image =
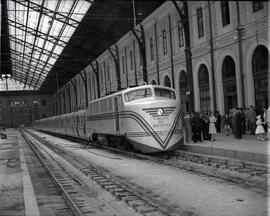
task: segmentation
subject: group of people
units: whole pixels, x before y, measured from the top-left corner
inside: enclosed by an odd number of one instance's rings
[[[251,105],[247,108],[230,109],[229,111],[230,112],[225,114],[224,129],[227,136],[231,133],[233,133],[234,134],[236,138],[241,139],[243,134],[246,134],[247,131],[250,131],[250,135],[257,135],[257,139],[260,140],[265,140],[265,135],[270,128],[270,105],[268,108],[264,107],[262,112],[261,113],[256,110],[256,108]]]
[[[200,142],[204,140],[215,141],[215,134],[220,133],[222,125],[227,136],[233,134],[236,139],[241,139],[243,134],[246,134],[247,130],[253,135],[257,134],[257,140],[265,140],[265,134],[269,131],[270,133],[270,107],[264,109],[262,113],[258,113],[252,105],[247,108],[234,108],[230,109],[228,113],[225,113],[223,124],[221,118],[219,111],[212,112],[209,114],[204,114],[204,115],[199,112],[187,112],[183,118],[183,126],[185,134],[185,143],[195,142],[193,143]]]
[[[221,116],[219,112],[215,111],[216,112],[211,112],[210,115],[203,115],[202,113],[198,112],[192,113],[194,112],[187,112],[185,116],[183,118],[183,126],[185,133],[185,138],[187,143],[192,142],[196,143],[197,141],[202,142],[203,140],[207,140],[214,141],[215,139],[215,134],[220,133],[221,131]]]

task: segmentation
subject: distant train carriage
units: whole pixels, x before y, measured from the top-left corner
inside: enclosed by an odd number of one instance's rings
[[[178,148],[183,144],[182,125],[179,95],[176,94],[175,90],[167,87],[155,85],[144,85],[138,87],[128,88],[113,94],[90,102],[87,109],[59,116],[36,121],[34,127],[40,130],[54,132],[84,139],[90,139],[97,142],[105,142],[110,145],[120,146],[127,149],[135,149],[144,153],[148,153],[172,150]]]

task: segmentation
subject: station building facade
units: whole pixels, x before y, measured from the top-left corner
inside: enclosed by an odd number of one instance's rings
[[[206,113],[213,110],[218,110],[222,115],[230,108],[255,106],[260,112],[264,106],[268,106],[269,78],[268,72],[269,50],[269,3],[265,1],[187,1],[189,34],[185,34],[185,29],[181,20],[175,4],[171,1],[167,1],[134,28],[137,35],[130,31],[108,49],[64,86],[53,96],[54,102],[53,114],[58,115],[86,108],[88,102],[118,90],[126,87],[143,83],[144,69],[144,57],[146,62],[147,80],[148,84],[159,84],[173,87],[180,93],[182,110],[185,112],[191,110]],[[187,50],[190,50],[192,67],[187,70]],[[138,37],[145,45],[145,54],[141,51]],[[189,35],[190,43],[187,47],[185,35]],[[181,2],[175,2],[181,8]],[[193,105],[189,100],[192,95]]]

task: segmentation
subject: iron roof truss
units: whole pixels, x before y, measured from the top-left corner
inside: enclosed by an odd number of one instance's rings
[[[7,0],[7,11],[8,17],[7,19],[9,27],[10,50],[12,69],[12,78],[17,81],[24,84],[24,89],[27,85],[35,89],[39,89],[51,69],[52,68],[77,27],[91,5],[91,2],[84,0],[53,0]]]

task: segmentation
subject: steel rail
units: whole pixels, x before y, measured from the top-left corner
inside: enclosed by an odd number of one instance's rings
[[[27,142],[30,147],[36,156],[47,172],[52,179],[55,183],[58,188],[63,195],[64,198],[75,214],[77,216],[83,216],[83,214],[77,206],[73,201],[72,199],[61,184],[57,179],[50,169],[46,163],[42,158],[42,154],[35,145],[30,139],[23,131],[22,134],[24,138]]]

